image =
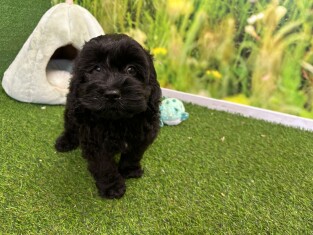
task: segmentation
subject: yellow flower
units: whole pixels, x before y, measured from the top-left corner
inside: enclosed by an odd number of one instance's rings
[[[212,72],[213,77],[215,77],[217,79],[221,79],[222,78],[222,74],[219,72],[215,70],[213,71]]]
[[[250,102],[248,98],[243,94],[237,94],[237,95],[226,97],[222,100],[230,101],[228,102],[230,102],[242,104],[246,105],[250,105]]]
[[[193,10],[194,9],[192,1],[188,0],[168,0],[167,3],[167,10],[170,16],[174,16],[185,15],[190,14]]]
[[[152,54],[156,56],[159,55],[166,55],[167,53],[167,49],[162,47],[157,47],[152,49]]]
[[[207,75],[214,78],[214,79],[218,79],[218,80],[222,78],[222,75],[219,71],[215,70],[207,70],[206,72],[206,76]]]

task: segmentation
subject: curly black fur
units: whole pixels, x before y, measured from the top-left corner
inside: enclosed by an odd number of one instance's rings
[[[83,156],[87,159],[89,169],[95,180],[100,196],[107,198],[121,198],[126,191],[125,178],[139,178],[143,173],[140,163],[143,154],[156,137],[159,130],[159,106],[161,95],[161,90],[156,78],[157,77],[150,54],[146,51],[134,40],[124,34],[112,34],[97,37],[86,43],[77,58],[75,63],[64,115],[64,131],[56,141],[55,148],[61,152],[69,151],[81,146]],[[114,156],[121,153],[120,162],[116,163]]]

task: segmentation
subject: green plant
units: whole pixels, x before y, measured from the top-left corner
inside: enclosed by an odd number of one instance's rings
[[[313,100],[313,87],[311,70],[306,69],[312,64],[311,58],[313,53],[312,34],[312,4],[310,0],[286,0],[282,1],[254,0],[245,1],[237,0],[232,1],[196,0],[118,0],[114,1],[104,0],[73,0],[77,3],[88,9],[98,20],[106,33],[126,33],[133,37],[154,54],[158,78],[161,86],[223,99],[234,100],[239,97],[238,101],[258,106],[305,116],[313,117],[310,110]],[[220,75],[218,79],[207,71],[217,71]],[[61,0],[53,0],[54,5]]]
[[[246,26],[245,31],[252,36],[255,40],[251,47],[252,52],[249,58],[250,62],[252,65],[252,79],[251,96],[252,104],[261,107],[271,108],[271,106],[275,105],[275,95],[281,93],[285,88],[284,86],[288,84],[292,75],[292,83],[299,87],[299,80],[300,76],[299,67],[299,61],[291,60],[288,58],[290,55],[290,51],[296,52],[296,50],[303,49],[296,46],[297,43],[304,43],[307,39],[307,35],[302,31],[301,26],[303,24],[303,20],[290,21],[286,20],[283,24],[281,22],[284,18],[287,12],[287,8],[280,6],[278,1],[274,0],[264,11],[257,15],[252,16],[250,24]],[[287,64],[298,70],[299,74],[288,74],[284,68]],[[297,91],[297,87],[293,87],[293,91]],[[298,56],[302,54],[298,52]]]

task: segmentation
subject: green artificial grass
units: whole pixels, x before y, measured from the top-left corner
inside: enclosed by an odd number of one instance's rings
[[[312,145],[313,133],[285,127],[187,104],[186,108],[190,115],[190,119],[177,126],[171,127],[163,127],[157,140],[146,153],[142,164],[145,170],[144,178],[127,180],[127,193],[119,200],[107,200],[99,197],[93,180],[86,168],[86,163],[79,150],[68,153],[56,153],[53,147],[54,141],[62,129],[63,107],[38,105],[22,103],[9,99],[0,88],[1,147],[0,168],[0,234],[167,234],[310,234],[313,230],[313,150]]]
[[[51,0],[27,0],[19,1],[1,0],[0,3],[0,78],[2,78],[4,72],[16,56],[20,49],[36,26],[43,15],[51,6]]]

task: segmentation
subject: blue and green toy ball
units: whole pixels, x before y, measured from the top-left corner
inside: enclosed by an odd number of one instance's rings
[[[179,100],[175,98],[166,98],[161,102],[160,111],[161,114],[160,119],[160,127],[164,126],[164,124],[169,125],[177,125],[183,121],[188,119],[189,115],[186,111],[185,113],[185,108],[182,102]]]

